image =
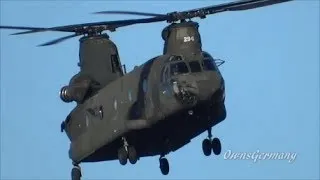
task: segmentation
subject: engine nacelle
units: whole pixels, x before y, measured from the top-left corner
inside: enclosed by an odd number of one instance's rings
[[[60,99],[65,102],[68,103],[72,102],[73,100],[74,102],[74,99],[71,92],[70,93],[70,89],[69,86],[65,86],[61,88],[60,93]]]

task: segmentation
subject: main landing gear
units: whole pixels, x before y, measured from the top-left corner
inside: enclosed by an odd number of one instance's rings
[[[218,138],[214,138],[212,139],[211,127],[208,131],[208,138],[203,140],[202,145],[202,149],[205,156],[210,156],[212,151],[215,155],[219,155],[221,152],[221,143],[219,139]]]
[[[127,163],[128,158],[131,164],[135,164],[137,162],[138,158],[136,150],[134,147],[135,146],[129,146],[126,140],[127,139],[123,137],[122,140],[124,145],[123,146],[119,148],[118,153],[118,158],[121,165],[126,165]]]
[[[74,164],[74,166],[71,172],[71,179],[74,180],[80,180],[82,175],[81,173],[81,169],[79,165],[78,164]]]

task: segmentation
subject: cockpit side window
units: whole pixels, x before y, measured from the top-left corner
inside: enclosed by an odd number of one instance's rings
[[[201,68],[199,61],[191,61],[193,62],[189,62],[189,67],[190,65],[191,72],[201,72],[202,69]]]
[[[170,69],[171,75],[172,76],[180,74],[188,73],[189,71],[187,66],[185,62],[176,62],[178,63],[173,63],[170,65]]]
[[[214,61],[212,60],[214,59],[209,58],[205,58],[203,61],[203,67],[205,71],[217,71],[217,69]]]
[[[219,72],[218,66],[214,58],[207,52],[203,51],[202,53],[203,57],[203,60],[202,65],[204,70],[207,71],[217,71]]]

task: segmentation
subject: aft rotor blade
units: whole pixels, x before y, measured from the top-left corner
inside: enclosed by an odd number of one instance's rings
[[[164,16],[167,14],[163,14],[151,13],[143,12],[127,11],[102,11],[98,12],[94,12],[93,14],[116,14],[131,15],[149,16]]]
[[[50,31],[71,32],[77,33],[80,34],[84,34],[92,32],[101,32],[105,30],[113,30],[117,28],[135,24],[149,23],[156,22],[164,21],[166,20],[166,16],[160,16],[162,17],[157,17],[138,19],[119,20],[113,21],[107,21],[90,23],[76,24],[74,25],[60,26],[48,28],[45,28],[33,29],[29,31],[19,32],[21,33],[14,33],[17,34],[24,34],[41,32]]]
[[[38,45],[39,46],[47,46],[56,44],[68,39],[78,36],[80,35],[76,34],[73,34],[71,35],[65,36],[54,40],[50,41],[49,42]]]
[[[42,30],[47,28],[34,27],[30,27],[18,26],[0,26],[0,29],[6,29],[21,30]]]
[[[143,23],[147,23],[158,22],[166,20],[167,19],[162,16],[161,17],[157,17],[138,19],[119,20],[113,21],[108,21],[91,23],[77,24],[73,25],[61,26],[49,28],[46,30],[53,31],[61,31],[78,32],[85,31],[90,28],[100,30],[107,30],[116,28],[130,25]]]

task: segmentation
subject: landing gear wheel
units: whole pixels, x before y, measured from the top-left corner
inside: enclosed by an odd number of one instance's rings
[[[79,166],[74,166],[74,167],[71,172],[71,179],[74,180],[80,180],[82,175],[81,176],[81,171]]]
[[[131,164],[135,164],[136,163],[138,158],[137,159],[137,154],[136,150],[133,146],[129,146],[128,149],[128,157],[129,161]]]
[[[160,161],[160,168],[161,172],[163,175],[167,175],[169,172],[169,163],[167,159],[165,158],[160,158],[159,163]]]
[[[210,139],[204,139],[202,143],[202,149],[205,156],[210,156],[212,151],[211,152],[212,145]]]
[[[126,147],[121,147],[118,151],[118,158],[121,165],[126,165],[127,164],[128,154],[125,148]]]
[[[212,145],[212,150],[215,155],[219,155],[221,152],[221,143],[219,139],[218,138],[214,138],[211,143]]]

